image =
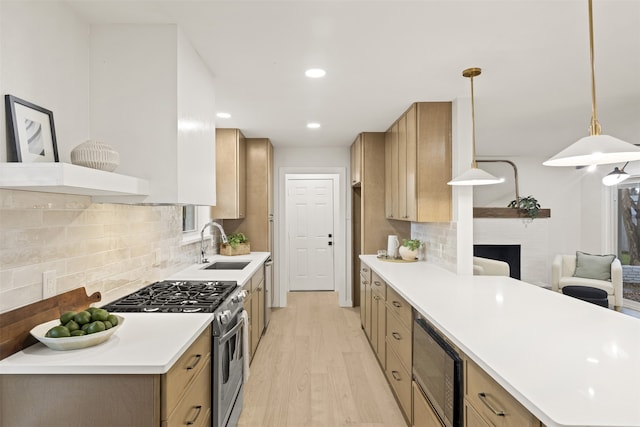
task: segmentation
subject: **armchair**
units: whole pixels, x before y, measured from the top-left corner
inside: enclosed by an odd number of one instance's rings
[[[502,261],[479,257],[473,256],[473,275],[478,275],[510,276],[510,268],[508,263]]]
[[[622,267],[619,259],[615,258],[611,264],[611,280],[605,280],[591,279],[573,276],[576,269],[576,255],[561,255],[556,256],[552,265],[552,290],[559,292],[566,286],[581,286],[597,288],[606,291],[609,305],[609,308],[621,307],[623,298],[622,287],[623,287],[622,272]]]

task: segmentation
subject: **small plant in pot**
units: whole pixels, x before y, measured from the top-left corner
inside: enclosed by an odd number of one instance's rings
[[[250,253],[250,244],[246,236],[242,233],[238,232],[227,235],[227,243],[222,243],[220,249],[220,255],[242,255]]]
[[[403,260],[413,260],[417,259],[418,250],[422,244],[421,240],[415,239],[403,239],[402,244],[399,249],[399,254]]]
[[[532,220],[538,216],[541,205],[538,202],[532,195],[514,200],[509,203],[508,207],[512,208],[517,209],[527,214],[528,217]]]

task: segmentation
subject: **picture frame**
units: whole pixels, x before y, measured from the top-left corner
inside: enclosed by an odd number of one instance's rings
[[[54,122],[52,111],[11,95],[5,95],[5,105],[9,151],[9,161],[30,163],[37,162],[59,162]]]

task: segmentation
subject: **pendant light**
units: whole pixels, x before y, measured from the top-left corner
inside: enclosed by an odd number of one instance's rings
[[[470,78],[471,86],[472,127],[472,161],[470,169],[448,182],[449,185],[462,186],[467,186],[486,185],[500,183],[505,180],[497,178],[485,171],[477,168],[475,148],[475,119],[474,96],[473,78],[481,74],[481,68],[470,68],[464,70],[461,74],[465,77]]]
[[[628,162],[620,169],[615,166],[614,170],[602,178],[602,183],[606,186],[611,186],[619,184],[624,181],[630,177],[630,175],[624,171],[624,170],[629,162]]]
[[[590,135],[582,138],[542,164],[548,166],[580,166],[619,163],[635,160],[640,160],[640,148],[634,145],[608,135],[602,135],[600,125],[597,119],[594,56],[592,0],[588,0],[591,74],[592,108],[592,114],[589,131]]]

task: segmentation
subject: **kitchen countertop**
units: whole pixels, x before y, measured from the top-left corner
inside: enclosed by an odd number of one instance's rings
[[[252,252],[245,255],[230,256],[216,255],[208,257],[208,263],[204,264],[195,264],[183,270],[168,277],[167,280],[208,280],[231,281],[236,281],[240,287],[244,286],[258,269],[262,267],[264,262],[272,255],[268,252]],[[236,262],[251,261],[243,270],[205,270],[204,267],[216,261],[231,261]]]
[[[640,427],[640,320],[614,311],[507,277],[487,276],[460,276],[427,262],[405,263],[389,263],[378,260],[375,255],[360,255],[361,259],[447,337],[547,426],[615,426]]]
[[[0,361],[0,374],[165,374],[184,352],[213,320],[213,313],[117,313],[125,318],[123,325],[108,341],[93,347],[67,351],[56,351],[38,343]],[[243,286],[262,265],[271,254],[267,252],[253,252],[247,255],[235,256],[213,255],[207,264],[195,264],[166,278],[166,280],[204,280],[237,281],[239,286]],[[204,270],[203,267],[215,261],[251,261],[243,270]]]
[[[109,340],[95,346],[82,349],[63,351],[52,350],[40,343],[35,344],[0,361],[0,374],[162,374],[167,372],[179,358],[212,321],[214,314],[194,313],[117,313],[126,319],[122,326]]]

